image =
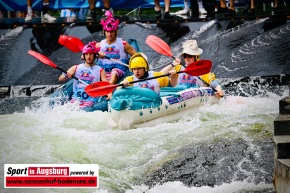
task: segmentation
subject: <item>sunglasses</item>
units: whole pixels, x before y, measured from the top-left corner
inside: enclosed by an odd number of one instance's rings
[[[195,55],[183,54],[183,57],[184,59],[188,57],[189,58],[195,58],[193,59],[198,60],[200,57],[200,55]]]

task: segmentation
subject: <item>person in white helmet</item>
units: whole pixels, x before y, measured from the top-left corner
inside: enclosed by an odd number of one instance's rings
[[[224,96],[224,92],[221,86],[217,80],[214,74],[210,72],[210,73],[204,75],[198,76],[192,76],[185,73],[176,74],[176,72],[178,72],[185,69],[185,67],[180,64],[181,60],[177,57],[173,62],[173,63],[165,67],[160,71],[164,73],[169,73],[171,74],[170,78],[170,82],[171,86],[182,85],[186,86],[187,87],[195,87],[210,86],[214,88],[215,88],[216,92],[215,93],[217,98],[220,98]],[[183,43],[182,48],[183,46],[183,50],[181,55],[184,59],[185,63],[186,66],[195,62],[199,60],[201,55],[203,51],[201,48],[199,48],[196,40],[187,40],[187,41]]]

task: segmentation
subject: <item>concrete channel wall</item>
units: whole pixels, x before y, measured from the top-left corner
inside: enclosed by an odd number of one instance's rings
[[[275,145],[274,152],[274,184],[276,193],[290,193],[290,96],[284,98],[279,101],[279,114],[274,121],[274,147]]]

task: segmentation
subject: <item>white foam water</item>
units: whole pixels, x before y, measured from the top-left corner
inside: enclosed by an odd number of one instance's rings
[[[100,164],[100,189],[3,189],[3,175],[0,180],[1,192],[121,192],[134,193],[144,192],[148,193],[163,192],[185,193],[192,192],[206,193],[249,192],[273,192],[273,185],[265,182],[254,183],[257,178],[252,171],[247,171],[241,167],[241,172],[248,177],[241,182],[234,176],[232,181],[217,185],[213,187],[206,186],[198,187],[187,187],[180,181],[167,182],[151,187],[144,185],[145,177],[171,159],[175,159],[177,150],[191,144],[206,143],[218,138],[241,138],[250,144],[258,137],[269,137],[268,134],[273,135],[273,122],[279,111],[279,100],[285,97],[288,93],[286,88],[284,96],[269,94],[267,98],[253,97],[227,96],[213,106],[206,105],[185,116],[176,122],[160,124],[153,127],[148,127],[129,130],[118,130],[110,128],[107,123],[110,114],[106,112],[85,112],[70,104],[56,106],[53,108],[49,106],[45,98],[38,101],[35,108],[28,107],[24,113],[19,113],[0,115],[0,162],[2,166],[0,172],[3,174],[3,164]],[[255,156],[259,157],[259,149],[255,149]],[[248,160],[241,160],[241,165]],[[273,176],[272,172],[266,175]],[[258,130],[262,127],[263,131]]]

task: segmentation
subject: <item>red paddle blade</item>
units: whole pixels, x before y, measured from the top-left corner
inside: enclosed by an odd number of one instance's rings
[[[78,38],[71,36],[64,35],[60,35],[58,42],[62,45],[69,49],[70,50],[74,52],[80,52],[84,46],[83,42]]]
[[[57,65],[53,63],[50,59],[43,55],[37,52],[30,50],[29,49],[28,54],[29,54],[33,56],[45,64],[46,64],[54,68],[57,68]]]
[[[157,37],[153,35],[149,35],[146,39],[146,43],[153,49],[157,52],[161,54],[166,55],[170,57],[173,57],[172,52],[171,54],[171,49],[168,44],[158,37]]]
[[[108,82],[98,82],[91,84],[86,87],[85,90],[85,91],[89,96],[94,97],[98,97],[106,95],[112,92],[115,88],[119,86],[120,85],[115,84],[113,85]]]
[[[194,76],[198,76],[209,73],[211,71],[212,65],[212,61],[208,60],[201,60],[197,61],[188,65],[185,70],[182,71],[190,75]]]

